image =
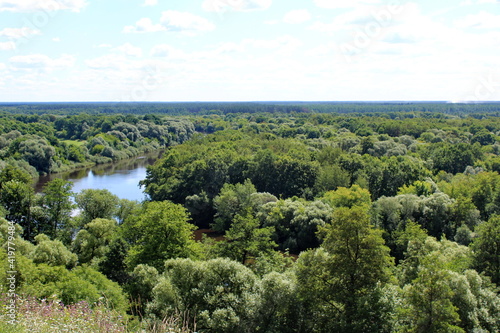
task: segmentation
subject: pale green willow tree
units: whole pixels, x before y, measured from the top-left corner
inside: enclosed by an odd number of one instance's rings
[[[72,245],[74,252],[78,254],[79,262],[82,263],[89,263],[93,261],[96,263],[104,257],[108,249],[108,246],[115,236],[118,227],[116,220],[97,218],[86,224],[83,229],[79,231],[74,240]]]
[[[178,258],[165,261],[165,272],[153,290],[153,301],[148,305],[147,312],[150,317],[161,320],[173,314],[182,314],[192,330],[195,323],[197,332],[207,332],[230,333],[237,332],[248,333],[257,331],[256,323],[254,319],[259,303],[259,296],[258,279],[252,271],[240,263],[226,259],[219,258],[206,261],[196,261]]]

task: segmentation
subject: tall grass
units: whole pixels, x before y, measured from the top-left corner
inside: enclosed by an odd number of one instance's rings
[[[77,333],[119,333],[123,332],[132,333],[192,333],[187,327],[185,319],[181,316],[173,316],[159,322],[140,323],[116,311],[108,309],[104,304],[97,304],[91,305],[86,302],[81,302],[70,305],[65,305],[56,300],[40,300],[30,297],[16,298],[16,325],[9,323],[11,319],[6,314],[6,308],[10,300],[4,293],[0,298],[0,332],[5,333],[56,333],[60,332]]]
[[[87,302],[81,302],[71,305],[64,305],[57,301],[47,300],[43,300],[39,301],[33,298],[18,298],[16,301],[16,316],[17,324],[13,325],[9,323],[10,319],[6,315],[5,311],[8,299],[5,297],[1,297],[0,302],[2,309],[2,313],[0,313],[0,332],[25,333],[23,332],[44,333],[64,332],[99,333],[103,332],[110,333],[129,332],[127,319],[117,312],[106,308],[103,304],[98,304],[91,307]]]

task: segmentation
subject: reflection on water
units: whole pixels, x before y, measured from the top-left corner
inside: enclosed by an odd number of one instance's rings
[[[40,177],[35,187],[36,192],[40,192],[45,184],[49,181],[56,178],[60,178],[74,182],[73,192],[77,193],[84,189],[106,189],[121,198],[141,201],[145,199],[145,195],[142,188],[139,187],[139,181],[145,179],[147,166],[151,165],[161,156],[163,152],[159,151],[135,158],[118,161],[115,163],[103,165],[99,165],[91,168],[81,169],[65,173],[56,174]]]

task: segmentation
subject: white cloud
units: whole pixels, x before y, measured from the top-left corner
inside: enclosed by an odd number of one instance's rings
[[[126,57],[122,55],[112,54],[108,54],[103,56],[87,60],[85,62],[88,67],[92,69],[99,70],[109,70],[107,69],[116,70],[125,70],[131,67],[124,65],[126,62]]]
[[[31,11],[42,10],[48,12],[56,11],[61,10],[69,10],[74,12],[78,12],[86,6],[87,4],[86,0],[0,0],[0,12],[4,11],[17,12],[27,12]]]
[[[145,0],[144,4],[142,5],[145,6],[153,6],[158,4],[158,0]]]
[[[302,10],[294,10],[287,13],[285,15],[283,19],[284,22],[290,24],[298,24],[303,23],[310,20],[311,19],[311,15],[309,11],[305,9],[300,9]]]
[[[456,21],[456,26],[460,28],[488,29],[500,29],[500,15],[495,15],[485,11],[481,11],[480,13],[472,15],[468,15],[463,19]]]
[[[38,30],[32,29],[28,27],[24,27],[22,28],[5,28],[2,30],[0,30],[0,37],[6,37],[10,39],[17,39],[34,35],[39,35],[41,34],[40,30]]]
[[[161,57],[176,58],[181,59],[186,57],[185,53],[183,51],[171,46],[172,45],[164,44],[161,44],[154,46],[151,51],[151,55],[155,57]]]
[[[56,37],[51,39],[53,40],[51,41],[55,42],[59,42],[62,40],[58,37]]]
[[[0,51],[5,51],[12,50],[16,49],[16,46],[14,42],[5,42],[1,43],[0,41]]]
[[[237,11],[241,12],[261,10],[265,10],[269,8],[272,4],[272,0],[205,0],[202,5],[202,8],[206,11],[211,12],[222,13],[228,11]]]
[[[361,5],[368,5],[375,4],[381,2],[378,0],[313,0],[317,7],[329,9],[346,8],[353,7]]]
[[[0,63],[0,70],[5,70],[6,69],[6,65],[4,63]]]
[[[281,36],[275,39],[263,40],[247,39],[243,41],[243,45],[250,45],[255,48],[260,49],[273,49],[285,51],[290,51],[295,49],[299,47],[303,44],[301,40],[287,35],[284,36]]]
[[[157,32],[162,31],[185,32],[190,33],[202,31],[210,31],[215,29],[215,25],[208,20],[202,17],[186,12],[182,12],[171,10],[163,12],[160,20],[160,24],[154,24],[150,18],[143,18],[136,22],[135,26],[126,26],[122,31],[126,33],[134,33]]]
[[[408,3],[404,4],[394,4],[390,6],[379,8],[375,6],[363,6],[337,15],[329,22],[323,22],[319,21],[312,24],[308,29],[324,32],[337,32],[342,31],[354,34],[360,30],[365,34],[365,30],[369,31],[368,34],[373,34],[373,31],[381,30],[385,30],[389,27],[402,22],[414,16],[427,19],[420,14],[419,6],[414,3]],[[427,28],[416,20],[417,28],[427,29]]]
[[[122,45],[115,49],[129,56],[137,57],[141,57],[142,55],[142,49],[138,47],[136,47],[129,43],[126,43]]]
[[[126,77],[129,73],[143,70],[148,67],[151,60],[144,58],[130,57],[125,54],[121,53],[109,53],[99,57],[89,59],[85,61],[86,66],[92,70],[105,71],[110,75],[118,75],[122,77]]]
[[[12,69],[17,70],[37,70],[50,71],[56,69],[61,69],[68,68],[74,66],[76,60],[74,56],[65,54],[58,58],[52,59],[46,55],[40,54],[31,54],[33,55],[14,56],[9,59],[9,63]]]
[[[169,31],[176,31],[180,32],[185,31],[210,31],[215,29],[215,25],[206,19],[196,15],[186,12],[182,12],[170,10],[162,13],[161,24]]]
[[[474,5],[483,4],[499,4],[500,2],[500,1],[496,0],[466,0],[462,2],[459,4],[462,6]]]
[[[152,32],[165,31],[166,29],[165,27],[159,24],[153,24],[152,20],[149,18],[143,18],[136,22],[135,26],[128,26],[124,27],[123,32],[128,33],[141,33]]]

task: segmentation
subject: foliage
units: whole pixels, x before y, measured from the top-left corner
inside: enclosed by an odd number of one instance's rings
[[[480,272],[482,272],[491,278],[494,283],[500,286],[500,216],[495,215],[485,222],[478,226],[476,230],[477,236],[472,242],[471,247],[474,252],[474,266]]]
[[[140,264],[145,264],[150,265],[161,271],[163,270],[163,262],[167,259],[181,257],[196,257],[198,250],[197,245],[193,239],[192,233],[194,226],[188,223],[188,216],[186,211],[182,206],[166,201],[161,202],[153,202],[145,203],[142,209],[138,215],[130,218],[124,226],[128,228],[128,232],[133,235],[135,239],[131,245],[127,259],[128,266],[132,268]]]
[[[280,250],[297,254],[304,250],[318,247],[320,242],[317,236],[318,228],[325,225],[331,220],[332,208],[323,202],[318,200],[311,202],[300,200],[287,199],[268,203],[262,206],[258,214],[259,219],[262,221],[263,226],[274,228],[275,232],[274,239],[279,246]]]
[[[119,199],[118,197],[107,190],[103,189],[102,190],[94,189],[86,189],[75,195],[75,200],[78,206],[81,210],[82,220],[84,224],[99,218],[102,219],[111,219],[116,212]]]
[[[78,232],[72,244],[73,250],[78,256],[79,263],[89,263],[94,260],[100,261],[108,250],[108,246],[114,237],[117,229],[117,224],[115,220],[96,218],[85,225],[83,229]]]
[[[47,210],[49,228],[46,234],[56,239],[59,235],[60,231],[68,225],[74,205],[71,201],[71,197],[73,194],[71,191],[73,183],[57,178],[45,184],[43,191],[42,207]]]
[[[243,264],[247,264],[249,260],[271,253],[277,244],[270,240],[275,228],[267,227],[261,228],[259,220],[254,217],[249,211],[241,213],[243,215],[237,214],[234,218],[230,228],[226,233],[224,240],[215,244],[217,256],[226,257],[239,262]]]
[[[312,330],[326,330],[358,332],[378,331],[385,325],[383,316],[379,316],[379,321],[367,322],[361,320],[367,313],[381,311],[384,307],[380,294],[380,286],[390,280],[392,260],[389,255],[389,249],[385,246],[380,230],[375,229],[370,225],[368,213],[363,207],[343,208],[334,211],[332,224],[323,229],[324,241],[321,248],[304,252],[299,258],[297,265],[297,275],[301,296],[306,302],[309,311],[322,312],[321,318],[324,322],[310,324]]]
[[[37,264],[43,263],[47,264],[51,266],[64,266],[68,268],[73,268],[76,264],[78,259],[77,255],[68,250],[61,241],[57,240],[50,240],[49,237],[43,234],[40,234],[35,237],[37,244],[29,255],[33,262]]]
[[[322,200],[327,203],[334,208],[343,207],[351,208],[355,206],[369,206],[371,203],[369,190],[363,189],[358,185],[354,185],[350,188],[340,187],[337,190],[328,192],[323,195]]]
[[[215,216],[215,222],[213,228],[215,230],[221,232],[228,230],[231,225],[231,223],[235,216],[242,213],[246,210],[253,208],[251,198],[252,194],[256,193],[256,187],[247,179],[244,184],[238,184],[234,185],[230,184],[225,184],[222,188],[218,196],[214,198],[214,207],[217,212]]]
[[[254,331],[251,318],[256,306],[254,294],[258,293],[256,277],[249,269],[238,263],[225,259],[220,258],[202,262],[198,262],[187,259],[170,259],[165,264],[165,273],[153,290],[154,300],[148,307],[148,313],[160,318],[176,310],[182,313],[187,313],[190,318],[196,318],[197,329],[202,332],[208,331],[225,332],[250,332]]]

